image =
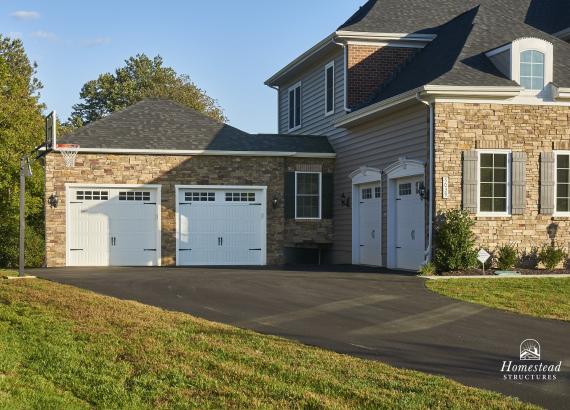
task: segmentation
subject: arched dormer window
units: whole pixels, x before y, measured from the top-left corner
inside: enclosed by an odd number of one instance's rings
[[[530,90],[541,90],[545,85],[545,54],[536,50],[525,50],[520,53],[520,83],[523,88]]]

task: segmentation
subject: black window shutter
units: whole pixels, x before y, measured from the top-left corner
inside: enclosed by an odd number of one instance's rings
[[[323,173],[322,176],[322,219],[332,219],[333,215],[333,206],[334,202],[333,193],[333,173]]]
[[[295,172],[287,172],[285,175],[284,200],[285,219],[295,219]]]

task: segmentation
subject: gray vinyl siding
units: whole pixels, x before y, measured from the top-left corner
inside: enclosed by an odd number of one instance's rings
[[[425,162],[428,158],[429,117],[427,107],[418,103],[418,105],[393,113],[375,121],[367,123],[354,129],[346,131],[331,138],[331,142],[337,154],[335,170],[335,183],[334,234],[335,242],[333,246],[333,263],[351,263],[352,257],[352,209],[341,207],[339,197],[343,193],[348,196],[352,196],[352,183],[349,177],[350,173],[362,166],[366,166],[383,169],[395,162],[401,157],[405,157]],[[383,194],[382,203],[382,260],[385,265],[387,258],[387,184],[384,178],[382,189]],[[352,198],[353,203],[359,198]]]
[[[290,133],[294,134],[328,135],[335,130],[333,123],[345,114],[344,109],[344,56],[340,48],[338,52],[323,59],[307,72],[279,87],[279,133],[289,133],[289,106],[288,95],[289,87],[301,81],[301,127]],[[335,83],[335,100],[334,113],[325,117],[325,65],[334,59]]]
[[[425,105],[419,104],[390,114],[350,130],[335,127],[334,123],[346,115],[344,111],[344,52],[339,48],[338,52],[320,61],[300,76],[293,78],[281,86],[278,97],[279,111],[279,133],[288,133],[288,88],[301,80],[302,88],[302,114],[301,127],[291,132],[293,134],[327,135],[337,154],[334,182],[334,242],[332,250],[332,263],[352,263],[352,209],[340,207],[340,197],[343,192],[348,197],[352,197],[352,184],[348,174],[362,166],[367,166],[383,169],[402,157],[426,161],[428,154],[428,110]],[[334,59],[335,63],[335,113],[325,117],[325,65]],[[387,223],[386,204],[386,180],[383,184],[382,217],[382,261],[386,264]]]

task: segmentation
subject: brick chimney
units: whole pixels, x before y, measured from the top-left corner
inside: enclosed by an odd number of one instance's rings
[[[392,78],[395,72],[411,58],[419,50],[415,48],[371,45],[363,45],[349,44],[347,52],[347,102],[348,108],[354,108],[361,104],[371,97],[374,92],[383,84]]]

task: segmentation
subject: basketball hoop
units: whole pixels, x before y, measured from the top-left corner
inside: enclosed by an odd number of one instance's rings
[[[66,167],[74,167],[77,154],[79,150],[80,146],[79,144],[57,144],[57,149],[61,154],[63,158]]]

